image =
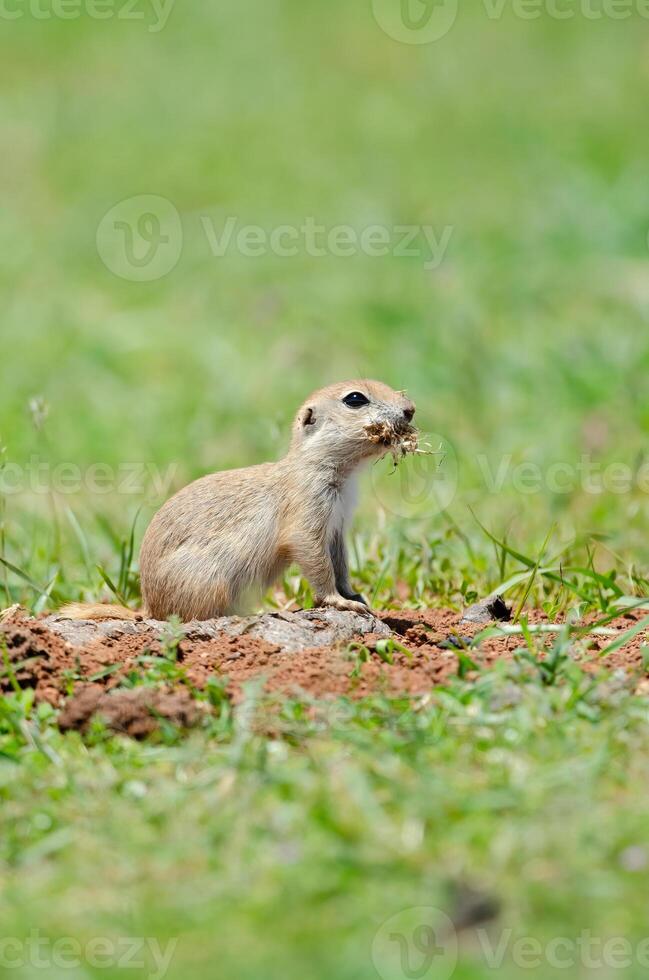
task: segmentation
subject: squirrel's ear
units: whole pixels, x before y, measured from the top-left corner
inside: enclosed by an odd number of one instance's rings
[[[307,406],[300,409],[295,418],[293,425],[292,446],[299,447],[315,430],[317,420],[316,415],[316,409],[312,406]]]

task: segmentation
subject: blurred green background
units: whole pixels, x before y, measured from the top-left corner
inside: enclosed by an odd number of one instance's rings
[[[425,493],[415,513],[400,501],[388,466],[368,476],[352,550],[355,580],[380,605],[396,601],[461,605],[522,567],[485,535],[473,518],[535,561],[549,532],[548,552],[617,572],[621,585],[581,573],[574,589],[538,577],[528,600],[561,609],[589,596],[602,614],[612,594],[648,594],[648,483],[623,490],[554,492],[546,476],[554,464],[625,465],[636,478],[647,462],[649,339],[649,127],[649,21],[632,8],[629,20],[567,0],[568,19],[524,17],[515,5],[462,4],[449,32],[428,44],[403,43],[381,26],[402,16],[398,1],[260,0],[172,3],[165,23],[146,0],[132,6],[58,8],[81,16],[45,16],[51,6],[15,3],[0,12],[2,219],[0,445],[4,447],[0,520],[0,606],[21,600],[40,610],[64,599],[105,594],[99,563],[136,604],[137,569],[124,546],[139,510],[138,536],[163,493],[149,479],[133,492],[34,493],[32,483],[61,466],[151,467],[174,487],[207,471],[274,458],[284,450],[292,414],[311,388],[346,377],[377,376],[415,398],[421,430],[457,464],[457,489],[447,510]],[[596,687],[579,677],[553,687],[517,668],[516,684],[504,673],[438,693],[418,706],[357,705],[340,719],[317,721],[303,706],[285,705],[268,733],[250,706],[233,713],[224,702],[206,732],[166,745],[60,735],[45,707],[33,714],[25,691],[3,715],[0,772],[3,935],[141,936],[182,937],[169,976],[375,979],[372,940],[389,916],[415,905],[453,909],[455,887],[467,880],[502,904],[501,926],[543,941],[589,929],[599,937],[646,936],[646,704],[616,679]],[[421,233],[415,255],[311,255],[300,239],[298,255],[212,253],[204,225],[220,236],[228,217],[268,231],[305,222],[352,228],[418,226],[452,230],[442,264],[430,269]],[[484,955],[464,946],[456,980],[483,980]],[[127,262],[126,242],[141,231],[137,256],[159,243],[153,266]],[[508,468],[533,463],[543,476],[533,493]],[[178,260],[161,278],[146,279],[170,251]],[[505,462],[507,475],[496,493],[485,478]],[[122,976],[86,965],[64,976]],[[507,959],[500,976],[529,976]],[[304,586],[285,584],[288,594],[308,601]],[[636,961],[628,976],[647,975]]]
[[[143,464],[171,471],[173,488],[206,471],[273,458],[283,451],[292,414],[311,388],[343,377],[375,376],[409,392],[417,401],[420,426],[451,443],[458,460],[459,488],[447,515],[433,507],[408,535],[440,535],[451,517],[467,536],[480,536],[467,505],[500,536],[507,531],[521,549],[539,547],[554,520],[561,543],[594,530],[627,562],[647,562],[647,488],[618,493],[553,493],[547,486],[526,495],[507,477],[498,493],[490,492],[481,453],[494,473],[504,458],[547,467],[589,456],[595,464],[623,463],[635,470],[645,462],[649,411],[644,380],[649,364],[648,150],[649,22],[636,13],[627,20],[586,17],[580,4],[566,3],[571,19],[522,19],[508,3],[497,18],[489,5],[462,6],[449,33],[430,44],[402,43],[380,28],[381,9],[399,10],[395,0],[352,5],[331,1],[174,4],[161,14],[143,0],[130,14],[117,2],[110,18],[37,19],[24,4],[17,19],[4,21],[0,43],[4,80],[0,101],[3,140],[2,403],[0,430],[8,461],[23,466],[33,453],[52,464]],[[205,221],[219,237],[229,215],[242,225],[299,227],[309,217],[326,228],[385,226],[396,244],[398,225],[429,226],[452,237],[439,268],[429,269],[421,235],[418,256],[308,255],[301,237],[296,256],[244,255],[232,244],[221,258],[210,250]],[[153,281],[129,281],[107,267],[97,251],[98,228],[112,208],[141,194],[163,197],[181,218],[170,247],[180,252],[175,268]],[[69,545],[70,555],[55,588],[81,593],[86,577],[77,540],[65,518],[54,542],[43,494],[7,494],[7,557],[48,582]],[[92,560],[111,564],[112,545],[93,520],[99,512],[125,535],[141,502],[140,532],[161,496],[145,481],[141,493],[66,496],[85,535]],[[50,413],[40,434],[28,406],[33,397],[44,398]],[[365,494],[365,526],[375,527],[381,499]],[[109,228],[108,245],[123,251],[126,232]],[[142,255],[149,244],[137,238],[137,201],[131,222]],[[34,510],[47,514],[46,524],[32,524]]]

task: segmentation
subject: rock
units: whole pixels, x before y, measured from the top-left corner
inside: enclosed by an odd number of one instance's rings
[[[501,595],[492,595],[482,601],[467,608],[464,613],[460,623],[472,623],[486,625],[495,621],[507,622],[511,620],[511,609],[506,604]]]
[[[247,635],[277,645],[285,652],[298,652],[302,649],[348,643],[355,637],[371,633],[386,636],[392,635],[389,627],[370,613],[366,615],[329,608],[320,608],[295,612],[277,612],[245,617],[228,616],[206,621],[192,621],[180,627],[185,636],[192,641],[213,639],[224,634],[231,636]],[[72,647],[86,647],[94,641],[109,638],[117,639],[126,634],[137,635],[153,631],[157,638],[169,630],[166,622],[147,619],[141,621],[121,620],[72,620],[53,615],[42,620],[43,625],[66,640]]]

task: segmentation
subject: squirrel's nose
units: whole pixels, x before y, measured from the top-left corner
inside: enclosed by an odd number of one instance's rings
[[[415,413],[415,404],[410,401],[403,410],[404,417],[409,424],[412,420]]]

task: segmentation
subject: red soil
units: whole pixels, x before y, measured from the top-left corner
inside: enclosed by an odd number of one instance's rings
[[[392,651],[389,664],[379,654],[376,644],[385,639],[371,634],[363,638],[364,651],[324,647],[285,652],[276,645],[246,635],[197,641],[181,640],[176,656],[188,685],[201,689],[212,676],[222,677],[228,694],[238,701],[243,682],[262,676],[267,691],[290,693],[304,692],[315,697],[346,695],[356,698],[377,692],[392,696],[423,694],[458,672],[458,648],[475,636],[482,627],[460,622],[460,614],[446,610],[387,610],[379,616],[392,629],[394,638],[411,652]],[[130,673],[144,674],[148,666],[137,661],[140,656],[160,654],[160,644],[153,631],[94,641],[85,648],[73,647],[43,625],[18,610],[0,625],[0,653],[4,642],[11,669],[0,665],[0,690],[7,692],[15,686],[35,688],[36,699],[60,708],[74,691],[77,696],[69,701],[59,720],[62,728],[85,728],[94,713],[102,714],[112,728],[136,735],[147,734],[155,725],[155,716],[164,717],[186,727],[199,717],[183,684],[168,692],[149,687],[106,694],[119,687]],[[641,648],[647,637],[640,633],[621,649],[603,659],[597,656],[611,638],[591,636],[575,644],[574,657],[587,670],[623,668],[645,678]],[[499,660],[511,660],[514,650],[523,645],[521,636],[488,638],[468,654],[478,667],[487,667]],[[645,614],[634,611],[613,621],[608,627],[623,632]],[[541,614],[531,615],[531,620],[542,622]]]

